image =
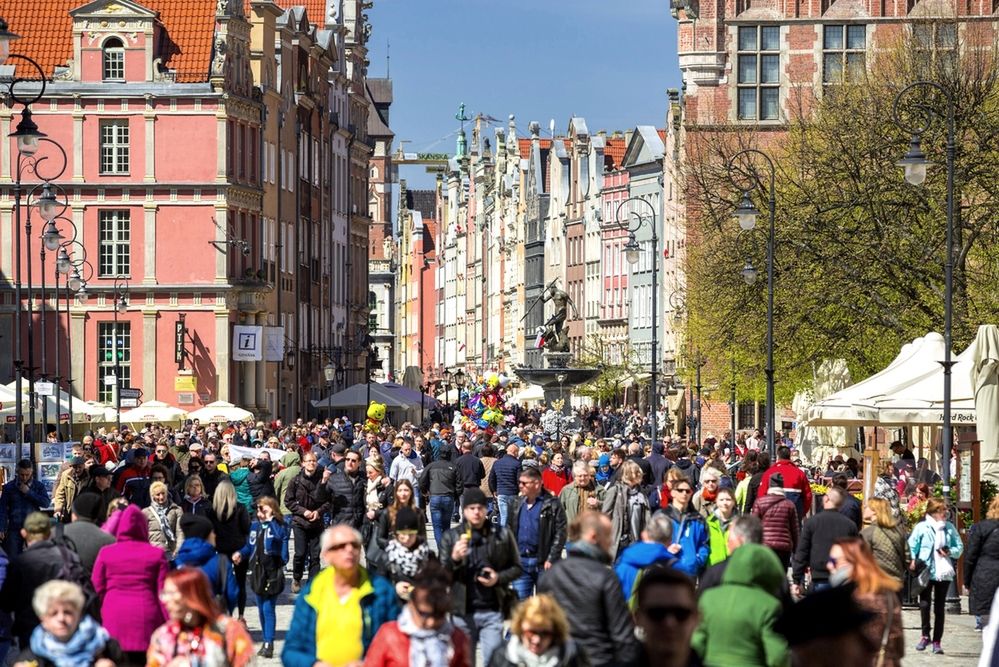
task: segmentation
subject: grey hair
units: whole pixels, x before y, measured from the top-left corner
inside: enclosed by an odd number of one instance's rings
[[[647,527],[648,536],[653,541],[661,544],[668,545],[672,543],[673,528],[672,521],[666,513],[660,510],[655,512],[650,518]]]
[[[590,464],[587,462],[582,460],[578,460],[574,462],[572,470],[574,476],[581,474],[590,473]]]
[[[66,603],[73,607],[77,613],[81,615],[85,603],[85,599],[82,589],[78,584],[63,580],[50,580],[37,588],[34,593],[32,601],[32,606],[37,616],[42,617],[48,613],[49,608],[53,603],[60,602]]]
[[[763,526],[761,520],[754,515],[743,514],[735,517],[730,525],[729,530],[730,535],[740,539],[744,543],[762,544],[763,536]]]
[[[642,450],[641,444],[637,442],[633,442],[628,445],[628,454],[633,455],[640,454]]]
[[[325,552],[332,539],[332,534],[337,530],[345,528],[349,529],[357,542],[359,544],[363,546],[363,537],[360,531],[353,527],[347,524],[336,524],[325,529],[321,536],[320,548],[321,552]]]

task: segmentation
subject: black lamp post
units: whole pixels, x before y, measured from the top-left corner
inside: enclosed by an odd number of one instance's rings
[[[444,404],[446,409],[450,409],[449,398],[450,384],[452,377],[452,372],[445,367],[441,375],[445,392],[445,399]],[[446,411],[445,412],[445,419],[447,419]]]
[[[457,394],[458,394],[455,406],[456,410],[460,411],[461,393],[466,384],[466,376],[462,369],[459,368],[453,375],[454,382],[457,389]]]
[[[947,181],[946,204],[946,238],[944,306],[944,360],[940,362],[943,368],[943,457],[941,474],[944,497],[950,492],[950,462],[952,454],[953,436],[951,409],[952,366],[952,307],[953,301],[954,219],[955,139],[955,112],[956,102],[954,94],[941,85],[931,81],[917,81],[907,86],[898,93],[893,102],[893,119],[898,127],[911,135],[909,151],[896,164],[904,169],[905,180],[916,187],[925,182],[927,168],[933,164],[928,161],[921,148],[922,135],[930,128],[935,119],[942,119],[946,124],[946,175]],[[914,115],[922,121],[916,125],[909,125],[903,120],[900,108],[904,98],[911,90],[919,93],[918,101],[913,104]],[[943,112],[926,102],[935,92],[945,99],[946,107]]]
[[[774,302],[775,211],[776,207],[775,182],[776,172],[774,161],[765,153],[756,149],[745,149],[735,154],[729,161],[727,166],[730,176],[741,170],[735,165],[740,157],[759,157],[765,162],[769,173],[768,207],[769,221],[767,248],[767,358],[765,372],[767,384],[766,393],[766,438],[767,448],[773,460],[776,455],[775,432],[775,416],[774,337],[773,324]],[[742,230],[749,231],[755,228],[759,213],[751,198],[751,193],[759,187],[760,179],[756,171],[750,165],[748,183],[741,200],[734,212],[734,216]],[[751,285],[756,281],[757,273],[751,262],[747,262],[741,273],[747,284]]]
[[[116,278],[114,284],[114,322],[113,326],[114,330],[112,349],[114,356],[114,385],[116,416],[116,425],[119,436],[121,431],[121,391],[122,387],[121,374],[121,364],[123,353],[122,346],[123,342],[119,328],[119,312],[125,311],[128,306],[128,281],[123,278]]]
[[[657,283],[658,263],[658,244],[657,213],[654,206],[647,200],[641,197],[630,197],[621,202],[616,209],[615,218],[620,229],[628,231],[628,242],[624,247],[625,259],[633,266],[638,263],[640,250],[635,234],[644,224],[648,224],[651,230],[652,251],[651,260],[652,273],[651,278],[652,285],[651,306],[652,315],[651,319],[652,331],[650,369],[650,425],[651,442],[657,442],[659,433],[656,404],[657,400],[658,343],[658,287]],[[628,213],[635,222],[629,223],[621,218],[622,209],[633,202],[647,206],[651,214],[643,215],[633,209]]]
[[[44,181],[51,181],[60,177],[65,170],[67,164],[65,151],[55,142],[49,140],[33,121],[30,106],[44,97],[47,82],[44,70],[38,62],[26,56],[10,52],[10,43],[21,37],[8,30],[8,23],[0,17],[0,66],[12,59],[23,61],[36,71],[30,76],[16,76],[6,83],[7,97],[15,103],[22,105],[21,117],[13,133],[8,135],[16,140],[16,165],[12,191],[14,198],[14,253],[15,265],[14,288],[15,317],[14,328],[14,357],[16,397],[15,408],[16,440],[19,456],[24,439],[23,390],[23,371],[29,370],[29,390],[31,401],[31,433],[34,438],[34,421],[33,360],[29,359],[26,370],[22,347],[22,319],[21,246],[23,178],[26,173],[33,173]],[[62,166],[51,173],[41,166],[47,158],[36,156],[42,140],[58,148],[62,155]],[[37,93],[22,97],[17,90],[17,85],[32,82],[40,84]],[[24,234],[28,243],[26,256],[30,257],[30,211],[25,220]],[[28,327],[32,329],[30,265],[30,260],[27,264],[28,270],[29,308]],[[28,457],[34,462],[34,448],[32,447]],[[30,333],[28,339],[29,347],[33,345]]]

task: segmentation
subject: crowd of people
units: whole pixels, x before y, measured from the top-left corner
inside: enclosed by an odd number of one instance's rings
[[[646,421],[636,412],[594,410],[581,415],[582,430],[552,437],[541,428],[537,414],[516,408],[509,428],[470,434],[443,422],[371,429],[343,418],[294,422],[158,425],[95,432],[73,446],[51,494],[24,460],[0,493],[0,656],[16,644],[18,665],[244,665],[256,655],[296,666],[410,665],[431,667],[481,664],[486,666],[899,665],[907,648],[942,654],[947,591],[957,576],[955,561],[965,553],[964,580],[979,630],[991,619],[985,646],[993,646],[996,618],[990,615],[999,579],[999,498],[963,542],[949,517],[946,501],[932,494],[932,473],[901,443],[894,443],[870,498],[859,501],[852,489],[858,461],[840,457],[809,468],[785,437],[771,459],[759,431],[695,443],[667,435],[651,443]],[[919,643],[905,647],[900,610],[910,596],[918,596],[922,628]],[[276,656],[277,605],[289,593],[294,607],[280,656]],[[261,640],[254,645],[245,623],[249,592],[260,616]]]

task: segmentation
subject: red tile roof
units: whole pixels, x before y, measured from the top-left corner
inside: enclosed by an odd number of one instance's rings
[[[166,67],[176,72],[176,81],[183,83],[208,81],[213,39],[216,3],[205,0],[140,0],[140,4],[159,14],[159,19],[165,30],[161,43],[154,45],[155,57],[162,57]],[[26,55],[36,60],[50,78],[55,67],[66,65],[73,55],[72,19],[68,12],[85,4],[80,0],[0,0],[0,13],[8,22],[10,30],[23,38],[12,44],[12,51]]]
[[[615,170],[619,168],[623,160],[627,147],[625,140],[622,138],[607,138],[604,151],[605,161],[608,170]]]

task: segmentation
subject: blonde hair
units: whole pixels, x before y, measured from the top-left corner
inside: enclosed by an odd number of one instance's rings
[[[227,479],[221,480],[216,488],[212,501],[212,507],[218,519],[223,522],[227,520],[235,513],[237,504],[237,497],[234,485]]]
[[[888,529],[896,528],[897,522],[894,516],[889,502],[882,498],[871,498],[867,503],[876,516],[876,522],[878,526]]]
[[[644,476],[644,474],[640,466],[634,460],[625,460],[621,466],[621,473],[620,477],[623,482],[628,483],[641,482]]]
[[[184,487],[184,492],[188,495],[193,484],[197,483],[201,488],[203,494],[205,490],[204,484],[201,479],[198,475],[191,475],[185,480]]]
[[[85,603],[85,599],[82,589],[78,584],[63,580],[54,579],[43,584],[35,590],[32,600],[32,606],[38,617],[43,617],[53,603],[60,602],[66,603],[74,607],[78,614],[81,614]]]
[[[553,641],[555,645],[562,645],[567,641],[569,634],[569,625],[565,613],[554,597],[548,594],[539,594],[525,600],[516,607],[511,623],[511,630],[517,637],[522,637],[523,627],[526,622],[536,629],[550,628],[553,634]]]
[[[992,499],[989,505],[986,515],[987,519],[995,520],[999,519],[999,494]]]
[[[156,481],[151,484],[149,490],[151,497],[155,495],[161,491],[168,493],[168,487],[164,482],[160,481]],[[169,494],[167,499],[169,503]]]

